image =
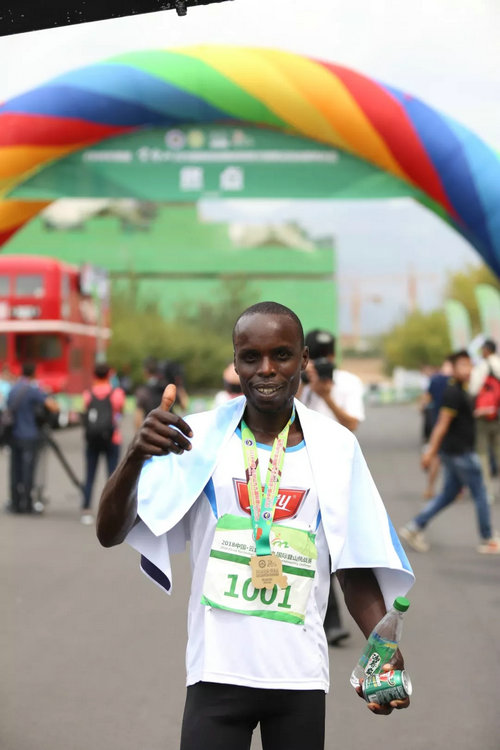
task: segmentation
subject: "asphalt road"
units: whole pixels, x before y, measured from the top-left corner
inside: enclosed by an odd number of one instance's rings
[[[48,460],[46,485],[50,503],[43,517],[0,515],[0,586],[1,590],[0,637],[0,750],[173,750],[177,749],[184,697],[184,658],[189,571],[185,555],[175,559],[173,596],[167,597],[139,572],[137,555],[125,545],[108,551],[99,547],[93,529],[79,524],[79,497],[53,455]],[[428,534],[432,546],[429,554],[410,554],[417,578],[405,624],[403,650],[415,689],[410,708],[385,718],[372,715],[350,688],[347,680],[364,642],[348,615],[344,617],[352,635],[342,648],[330,650],[332,688],[327,701],[327,749],[393,746],[411,750],[500,750],[497,667],[500,663],[500,557],[478,555],[475,517],[470,499],[459,500],[432,524]],[[413,406],[371,407],[359,437],[377,483],[397,528],[420,508],[424,480],[418,467],[419,419]],[[82,474],[81,434],[76,430],[55,435],[77,473]],[[7,462],[5,453],[0,456],[0,500],[6,488]],[[500,525],[500,507],[493,506],[497,529]],[[260,748],[257,736],[252,747]]]

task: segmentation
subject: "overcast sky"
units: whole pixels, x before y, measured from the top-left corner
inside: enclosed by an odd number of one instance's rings
[[[66,70],[79,67],[130,49],[171,47],[195,43],[226,43],[277,47],[338,62],[411,93],[462,122],[495,147],[500,150],[500,0],[267,0],[235,0],[211,6],[190,9],[184,19],[169,11],[0,38],[0,101],[33,87]],[[366,278],[367,295],[375,290],[387,296],[387,304],[365,307],[366,328],[381,329],[404,312],[406,291],[402,285],[400,294],[395,293],[389,274],[404,274],[411,263],[422,276],[419,297],[423,307],[435,306],[445,270],[459,267],[478,258],[464,240],[425,210],[406,202],[392,201],[381,204],[322,203],[313,207],[303,203],[295,206],[280,204],[279,212],[258,208],[263,219],[297,217],[311,230],[335,233],[339,251],[339,270],[347,298],[352,274]],[[342,309],[343,329],[349,329],[347,302]],[[386,273],[386,281],[374,279]],[[255,218],[255,207],[247,213]]]

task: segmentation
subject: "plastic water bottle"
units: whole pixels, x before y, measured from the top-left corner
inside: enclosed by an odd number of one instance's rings
[[[389,663],[397,649],[401,639],[403,623],[403,614],[410,607],[410,602],[404,597],[396,597],[393,606],[384,616],[370,633],[364,650],[351,675],[350,682],[356,688],[365,676],[380,672],[384,664]]]

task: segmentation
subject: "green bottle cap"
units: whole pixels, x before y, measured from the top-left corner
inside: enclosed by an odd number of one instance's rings
[[[395,609],[402,612],[406,612],[410,605],[410,604],[409,600],[405,597],[397,597],[395,600],[393,605]]]

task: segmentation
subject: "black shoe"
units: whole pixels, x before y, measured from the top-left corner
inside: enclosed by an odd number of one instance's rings
[[[328,644],[333,647],[338,646],[342,640],[344,640],[350,636],[349,632],[344,629],[340,627],[335,628],[330,628],[327,630],[325,632]]]

